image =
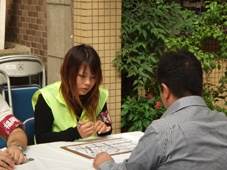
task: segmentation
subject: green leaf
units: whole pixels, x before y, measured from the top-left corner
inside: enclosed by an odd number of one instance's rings
[[[218,68],[220,71],[221,67],[221,66],[218,62]]]
[[[153,71],[151,67],[147,65],[149,64],[148,63],[145,63],[141,64],[142,67],[152,73],[153,73]]]
[[[144,107],[144,103],[147,101],[147,97],[141,96],[139,100],[139,102],[142,104],[140,105]]]
[[[141,127],[142,125],[142,121],[138,121],[138,127]]]
[[[138,107],[138,110],[136,111],[140,112],[144,112],[144,109],[142,107]]]
[[[226,20],[223,24],[224,27],[227,27],[227,22]]]
[[[127,59],[127,60],[126,64],[130,63],[132,61],[130,57]]]
[[[123,109],[120,115],[121,116],[125,116],[128,112],[130,110],[125,110]]]
[[[128,77],[132,77],[130,76],[136,75],[135,72],[130,70],[128,75],[126,76]]]
[[[138,129],[138,131],[142,131],[143,129],[142,125],[140,125]]]
[[[136,115],[133,119],[132,121],[134,121],[138,120],[139,116],[140,115]]]
[[[227,53],[224,53],[220,56],[223,58],[227,58]]]
[[[133,90],[137,90],[139,94],[141,94],[141,90],[145,89],[140,85],[136,86]]]
[[[218,34],[214,34],[213,37],[216,41],[216,38],[217,40]]]
[[[209,67],[209,61],[208,63],[205,59],[203,62],[204,67],[207,68]]]
[[[134,80],[133,85],[133,86],[138,83],[138,80]]]
[[[117,59],[115,59],[112,61],[116,63],[116,66],[118,69],[121,62],[121,60],[116,58]]]
[[[155,57],[151,57],[151,59],[155,64],[156,62],[156,61]]]
[[[155,97],[153,97],[149,99],[148,102],[150,104],[154,103]]]
[[[164,35],[160,34],[159,33],[158,38],[160,37],[164,42],[165,40],[166,39]]]
[[[121,123],[121,127],[124,127],[126,124],[126,120],[124,119]]]
[[[124,109],[123,110],[129,109],[129,106],[126,104],[124,104],[120,107]]]
[[[128,132],[132,132],[134,130],[134,126],[133,126],[129,128]]]
[[[150,114],[149,111],[145,111],[144,113],[146,118],[148,118]]]
[[[216,68],[216,64],[212,61],[210,62],[210,66],[213,70],[214,69]]]
[[[219,43],[222,43],[223,42],[223,38],[221,37],[219,37],[218,40]]]
[[[149,106],[146,102],[144,105],[145,110],[148,110],[149,108]]]
[[[140,75],[141,76],[150,78],[149,77],[149,76],[145,74],[141,71],[143,69],[140,68],[138,72]]]
[[[129,49],[123,49],[122,54],[124,56],[125,56],[128,50]]]
[[[143,30],[143,35],[146,41],[147,37],[147,33],[146,30]]]
[[[134,71],[136,72],[134,73],[138,73],[138,69],[137,69],[136,65],[134,65],[132,66]]]
[[[130,113],[128,117],[128,120],[132,120],[134,117],[134,113]]]

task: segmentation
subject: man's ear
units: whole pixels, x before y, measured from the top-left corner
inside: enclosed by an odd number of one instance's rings
[[[167,85],[163,83],[161,83],[162,89],[163,87],[163,91],[162,94],[163,92],[163,96],[166,100],[167,99],[170,97],[171,92]]]

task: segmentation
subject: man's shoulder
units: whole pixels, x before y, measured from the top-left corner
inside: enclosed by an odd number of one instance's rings
[[[180,111],[161,118],[152,122],[147,129],[149,131],[155,131],[155,133],[160,134],[161,134],[167,131],[173,127],[177,126],[182,127],[187,126],[193,126],[196,124],[194,123],[203,124],[208,124],[208,122],[212,122],[214,124],[219,124],[220,122],[224,122],[224,124],[227,124],[227,118],[225,114],[221,112],[213,111],[212,111],[208,108],[202,108],[199,110],[198,111],[196,107],[189,108],[189,107]]]
[[[170,122],[168,118],[159,118],[161,119],[153,120],[152,122],[146,129],[145,134],[147,134],[154,133],[158,135],[161,134],[166,131],[166,129],[170,128],[168,127],[172,125],[171,120]]]

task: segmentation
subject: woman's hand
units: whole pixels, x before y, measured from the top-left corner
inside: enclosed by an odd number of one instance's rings
[[[77,125],[78,132],[79,132],[81,137],[83,138],[87,138],[91,136],[92,136],[92,135],[94,132],[94,123],[92,122],[87,123],[88,121],[89,120],[84,120],[80,123],[83,123],[83,125]]]
[[[13,168],[15,165],[13,160],[10,156],[10,155],[5,152],[4,152],[0,150],[0,170],[13,170]]]
[[[103,121],[99,120],[95,123],[94,127],[95,133],[102,134],[100,133],[105,133],[111,130],[111,126],[107,126]]]
[[[4,152],[5,152],[13,159],[15,164],[22,164],[27,162],[28,160],[28,159],[23,153],[17,146],[11,146],[7,148]]]

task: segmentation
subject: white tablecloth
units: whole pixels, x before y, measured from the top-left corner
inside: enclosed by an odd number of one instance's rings
[[[99,140],[103,140],[117,138],[122,137],[133,140],[137,142],[144,133],[142,132],[126,132],[128,133],[115,134],[103,137],[98,137],[85,139],[74,142],[57,142],[28,146],[25,152],[25,153],[29,159],[29,157],[34,158],[34,161],[30,161],[24,164],[20,165],[16,165],[14,169],[17,170],[94,170],[93,165],[93,159],[89,159],[78,155],[74,153],[67,151],[59,147],[77,144],[85,142],[91,142]],[[113,157],[116,163],[121,162],[130,156],[130,153],[126,153],[124,154],[114,155]]]

